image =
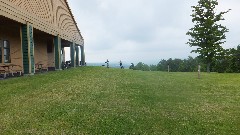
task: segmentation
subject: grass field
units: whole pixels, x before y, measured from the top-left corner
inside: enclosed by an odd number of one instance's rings
[[[203,134],[213,134],[220,135],[240,133],[240,74],[220,74],[214,73],[206,74],[202,74],[202,79],[197,79],[197,73],[177,73],[155,72],[148,72],[114,69],[108,69],[100,67],[82,67],[61,71],[51,72],[44,74],[4,80],[0,81],[0,135],[9,134],[151,134],[180,134],[184,135]]]

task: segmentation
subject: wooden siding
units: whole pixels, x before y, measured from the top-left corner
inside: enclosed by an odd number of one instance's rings
[[[28,60],[28,49],[26,53],[26,51],[22,50],[21,44],[21,39],[20,37],[26,38],[27,36],[27,32],[26,27],[28,26],[23,26],[20,24],[15,22],[7,21],[3,22],[5,23],[0,23],[1,24],[7,24],[11,26],[7,27],[4,25],[0,25],[0,30],[1,28],[0,35],[0,45],[3,41],[4,40],[8,40],[10,45],[10,53],[11,63],[20,66],[15,66],[14,65],[13,70],[22,70],[24,73],[23,69],[24,65],[23,64],[23,60]],[[42,63],[44,67],[55,67],[54,50],[53,40],[53,36],[47,35],[34,29],[33,31],[34,35],[33,34],[34,40],[34,60],[35,64],[38,63]],[[47,47],[49,44],[52,48],[52,52],[48,53],[47,51]],[[25,72],[29,71],[29,65],[27,65],[26,70]],[[27,57],[23,59],[23,55],[24,53]],[[9,64],[7,63],[1,62],[0,65],[5,64]],[[24,30],[19,27],[25,27],[25,30]],[[27,38],[26,40],[22,42],[28,42]],[[29,46],[27,45],[22,47],[24,47],[24,48]]]
[[[39,63],[43,64],[43,67],[49,67],[48,62],[47,46],[47,44],[46,40],[44,40],[40,37],[34,37],[34,54],[35,64],[41,64]],[[52,67],[54,67],[53,65]]]
[[[14,23],[11,24],[8,22],[11,27],[7,27],[4,25],[0,25],[0,30],[1,28],[0,35],[0,42],[2,42],[4,40],[8,40],[10,45],[10,53],[11,63],[13,63],[20,66],[14,67],[13,66],[14,70],[20,70],[24,69],[22,68],[23,66],[21,45],[20,30],[20,24]],[[2,64],[7,64],[9,63],[4,63],[3,60],[1,64],[0,62],[0,66]]]
[[[69,8],[68,4],[66,0],[0,0],[0,15],[7,17],[11,19],[19,22],[23,24],[29,23],[35,28],[42,31],[55,36],[59,35],[59,37],[66,40],[71,42],[75,42],[76,44],[83,45],[83,39],[75,21],[71,12]]]

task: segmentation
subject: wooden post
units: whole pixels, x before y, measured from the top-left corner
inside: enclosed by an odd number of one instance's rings
[[[84,46],[82,45],[80,46],[81,52],[81,66],[84,66],[85,64],[85,59]]]
[[[79,64],[79,46],[77,45],[75,46],[76,56],[76,65],[78,68]]]
[[[168,63],[168,72],[170,72],[170,67]]]
[[[76,50],[75,46],[76,46],[74,42],[72,44],[71,42],[70,49],[71,63],[71,67],[76,67]]]
[[[57,70],[61,70],[61,63],[62,65],[61,56],[61,38],[59,36],[55,36],[54,39],[54,46],[55,52],[54,50],[55,56],[55,69]]]
[[[200,74],[201,70],[200,72],[201,67],[202,66],[198,65],[198,79],[200,79]]]
[[[35,73],[35,69],[34,54],[34,46],[33,31],[33,27],[28,23],[26,24],[21,25],[21,42],[22,50],[23,64],[24,74],[27,75],[33,75]]]

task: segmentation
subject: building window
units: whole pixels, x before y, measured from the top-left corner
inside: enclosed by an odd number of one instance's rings
[[[3,50],[4,56],[4,63],[11,63],[10,54],[10,46],[9,41],[5,40],[3,42],[3,48],[4,52]]]
[[[0,39],[0,63],[2,63],[2,41]]]

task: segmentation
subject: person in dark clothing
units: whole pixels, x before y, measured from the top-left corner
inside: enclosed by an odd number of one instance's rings
[[[120,68],[123,69],[124,69],[121,59],[120,61]]]
[[[105,63],[107,64],[107,68],[109,68],[109,62],[107,58],[107,61]]]
[[[129,68],[130,69],[134,69],[134,64],[132,62],[131,65]]]

